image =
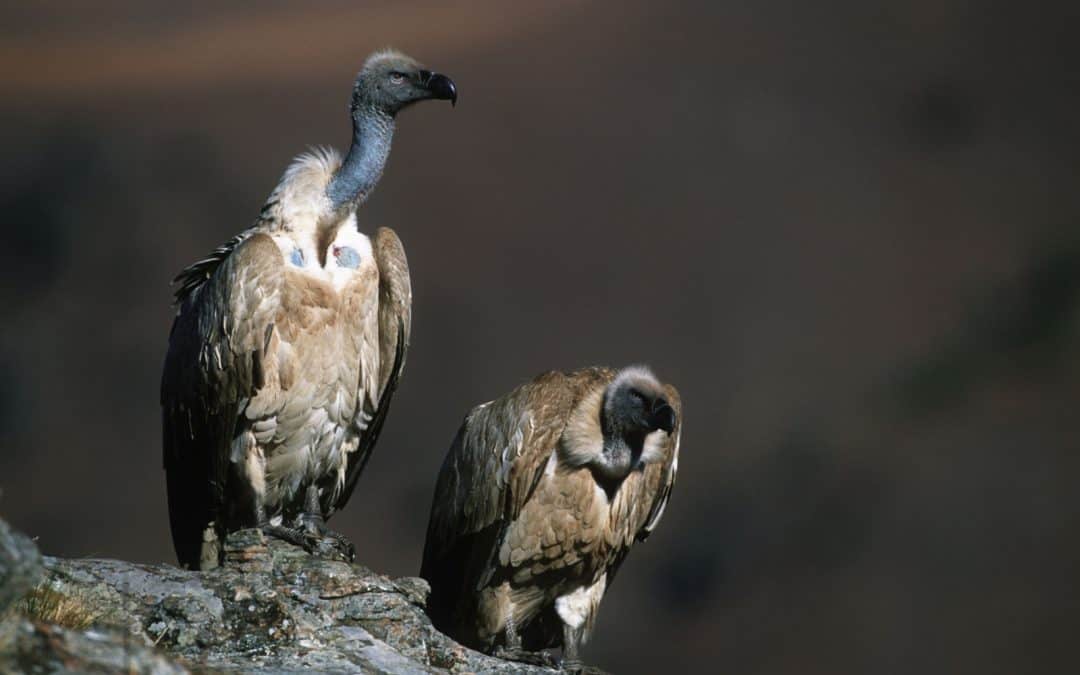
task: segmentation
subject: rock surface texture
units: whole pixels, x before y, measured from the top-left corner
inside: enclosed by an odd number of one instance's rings
[[[191,572],[167,565],[144,565],[113,560],[41,558],[32,542],[0,521],[0,673],[96,672],[163,673],[236,671],[253,672],[297,671],[395,673],[473,672],[480,673],[552,673],[556,671],[498,660],[464,648],[434,629],[423,610],[429,587],[419,578],[390,579],[355,564],[318,559],[291,545],[264,539],[259,531],[243,531],[228,537],[226,565],[208,572]]]

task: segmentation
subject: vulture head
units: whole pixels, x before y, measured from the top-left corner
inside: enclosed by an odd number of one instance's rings
[[[385,49],[372,55],[366,61],[355,82],[352,98],[351,107],[354,112],[373,108],[392,117],[402,109],[416,102],[429,99],[449,100],[456,105],[457,92],[454,82],[444,75],[426,69],[414,59],[400,52]]]
[[[655,459],[647,448],[650,435],[659,431],[671,434],[677,423],[675,411],[665,396],[663,386],[647,368],[625,368],[605,389],[600,414],[600,425],[603,438],[603,449],[592,461],[593,473],[606,482],[618,482],[625,478],[632,470]]]

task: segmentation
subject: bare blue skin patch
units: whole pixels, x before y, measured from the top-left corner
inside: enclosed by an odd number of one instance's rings
[[[334,254],[339,266],[354,269],[358,268],[361,262],[361,258],[357,250],[348,246],[334,246]]]
[[[298,267],[305,267],[305,258],[304,253],[302,249],[297,248],[292,251],[289,259],[292,264]]]

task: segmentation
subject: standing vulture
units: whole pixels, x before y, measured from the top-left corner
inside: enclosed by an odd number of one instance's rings
[[[539,650],[562,645],[564,668],[580,668],[579,647],[591,631],[599,603],[631,546],[649,536],[662,516],[676,478],[682,406],[677,391],[640,366],[621,369],[589,368],[570,373],[548,372],[497,400],[475,407],[466,418],[445,458],[434,494],[421,572],[431,585],[429,609],[434,625],[469,647],[519,660],[545,660]]]
[[[325,527],[325,519],[346,503],[376,441],[403,366],[411,324],[411,287],[404,250],[394,231],[381,227],[370,237],[358,230],[356,211],[376,186],[387,160],[398,111],[425,98],[457,100],[454,82],[396,51],[372,54],[357,76],[351,98],[352,144],[344,160],[333,150],[316,150],[293,160],[252,226],[177,276],[176,312],[162,376],[163,448],[172,536],[180,564],[195,569],[217,566],[225,533],[250,526],[305,547],[352,559],[353,545]]]

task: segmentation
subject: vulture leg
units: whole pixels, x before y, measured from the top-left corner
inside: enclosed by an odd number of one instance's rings
[[[262,499],[256,494],[254,508],[255,516],[258,527],[265,536],[275,538],[309,550],[301,532],[290,528],[279,526],[271,525],[266,515],[265,506]]]
[[[563,653],[560,665],[561,669],[565,672],[572,673],[581,673],[585,667],[579,657],[579,652],[584,633],[584,626],[580,626],[576,628],[567,623],[563,623]]]
[[[315,540],[317,548],[321,551],[327,551],[332,557],[336,555],[351,563],[355,557],[355,547],[347,538],[327,527],[322,512],[318,489],[313,485],[309,485],[306,490],[304,511],[301,517],[302,528],[308,536]]]
[[[305,499],[305,510],[298,520],[297,527],[276,526],[265,523],[260,527],[265,535],[274,537],[300,547],[312,554],[331,559],[337,558],[351,563],[355,557],[355,548],[348,539],[326,527],[319,502],[318,489],[312,484],[306,488]]]
[[[497,646],[492,655],[505,660],[514,661],[542,667],[554,668],[558,666],[553,658],[545,651],[541,650],[536,652],[528,651],[523,648],[521,638],[517,631],[511,608],[510,614],[506,621],[504,632],[504,645]]]

